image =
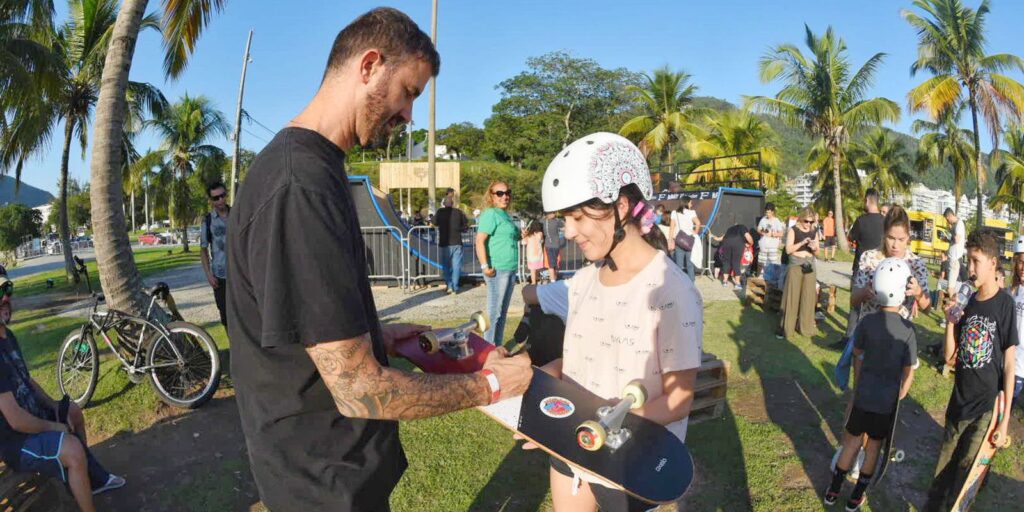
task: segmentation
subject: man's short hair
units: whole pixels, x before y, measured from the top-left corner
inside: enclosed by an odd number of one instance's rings
[[[774,212],[776,208],[773,202],[767,202],[765,205],[764,210],[767,211],[765,212],[770,211]]]
[[[943,216],[947,217],[955,214],[952,208],[948,207],[944,210],[943,215]]]
[[[984,228],[977,229],[969,234],[965,246],[967,250],[973,249],[978,250],[987,256],[993,258],[998,258],[999,254],[999,240],[998,236],[993,230]]]
[[[206,190],[208,198],[215,189],[221,188],[227,190],[225,185],[222,182],[216,181],[209,184]]]
[[[868,188],[865,193],[865,201],[870,202],[876,204],[878,203],[879,194],[875,188]]]
[[[399,63],[410,57],[424,59],[431,67],[433,77],[438,75],[440,66],[440,57],[429,36],[406,14],[396,9],[387,7],[378,7],[360,16],[339,32],[333,44],[328,60],[324,76],[339,68],[349,59],[367,50],[375,48],[380,50],[383,59],[394,59],[393,62]]]

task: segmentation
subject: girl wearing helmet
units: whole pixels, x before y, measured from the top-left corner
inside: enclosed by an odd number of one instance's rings
[[[1024,323],[1024,234],[1015,240],[1012,273],[1012,285],[1011,290],[1014,300],[1015,306],[1016,324],[1021,327]],[[1023,403],[1018,399],[1024,386],[1024,351],[1019,347],[1024,347],[1024,329],[1018,327],[1017,331],[1018,337],[1018,348],[1015,359],[1015,379],[1013,405],[1019,405]]]
[[[609,400],[619,398],[624,387],[632,380],[641,379],[650,397],[644,406],[633,412],[664,425],[684,441],[693,394],[693,388],[702,353],[702,300],[691,279],[668,257],[663,232],[654,226],[654,209],[646,201],[653,195],[650,174],[643,154],[629,140],[611,133],[596,133],[579,139],[561,151],[547,168],[542,187],[544,210],[564,214],[566,238],[575,241],[591,264],[581,269],[568,281],[568,312],[562,357],[544,366],[544,370],[559,378],[574,382]],[[554,510],[582,510],[625,511],[647,510],[653,507],[603,485],[600,479],[552,459],[550,477]]]
[[[876,264],[872,282],[874,301],[878,310],[862,318],[854,334],[854,355],[855,387],[852,399],[847,409],[847,416],[840,454],[833,470],[831,483],[824,496],[825,503],[832,506],[839,498],[843,482],[854,463],[854,459],[864,445],[864,458],[856,484],[846,504],[846,512],[854,512],[862,506],[865,499],[864,492],[874,476],[880,448],[890,433],[899,400],[906,396],[913,379],[913,368],[917,361],[916,335],[912,323],[900,314],[900,310],[907,297],[907,285],[913,277],[910,267],[903,258],[889,257]]]

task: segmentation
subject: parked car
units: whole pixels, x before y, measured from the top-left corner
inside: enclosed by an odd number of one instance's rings
[[[165,243],[163,238],[160,234],[152,232],[146,232],[138,238],[140,245],[157,245]]]

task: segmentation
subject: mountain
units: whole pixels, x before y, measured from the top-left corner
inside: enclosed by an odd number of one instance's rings
[[[801,129],[787,125],[777,118],[770,116],[759,116],[768,123],[778,136],[778,145],[781,155],[780,172],[785,176],[794,177],[806,172],[806,157],[815,142]],[[932,168],[921,174],[916,174],[915,180],[932,189],[952,190],[953,180],[952,169],[947,165],[939,168]],[[719,111],[730,110],[739,107],[719,98],[702,96],[694,98],[693,106]],[[919,144],[919,138],[893,130],[893,137],[902,144],[912,158]],[[991,196],[997,188],[993,175],[986,182],[985,192]],[[975,181],[969,177],[965,182],[965,193],[972,197],[975,189]],[[983,161],[987,161],[987,155],[982,155]]]
[[[30,186],[22,181],[16,195],[16,180],[10,176],[0,175],[0,205],[4,205],[10,203],[19,203],[27,206],[33,208],[47,204],[53,199],[53,195],[46,191]]]

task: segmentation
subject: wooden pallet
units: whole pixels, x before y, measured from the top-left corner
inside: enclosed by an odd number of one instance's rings
[[[715,355],[704,352],[702,356],[702,363],[698,373],[694,388],[694,399],[689,418],[689,424],[694,424],[721,416],[726,400],[729,366],[728,362],[718,359]]]
[[[43,476],[35,473],[15,472],[5,464],[0,463],[0,512],[36,511],[41,512],[75,512],[79,510],[74,500],[65,484],[56,479]]]

